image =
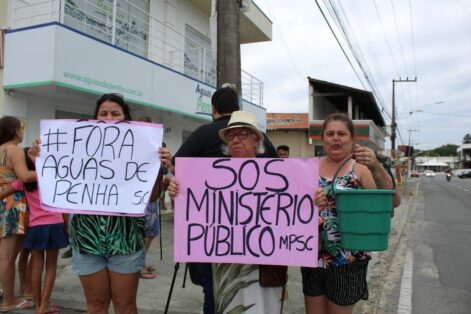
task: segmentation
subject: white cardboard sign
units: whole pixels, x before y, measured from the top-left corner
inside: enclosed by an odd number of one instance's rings
[[[41,144],[41,152],[35,161],[41,200],[44,207],[50,210],[69,213],[88,213],[93,214],[142,216],[160,167],[160,160],[158,156],[158,147],[162,146],[163,130],[162,125],[140,122],[108,121],[42,120],[40,134]]]

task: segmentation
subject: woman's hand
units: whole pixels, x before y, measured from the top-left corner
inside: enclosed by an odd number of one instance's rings
[[[176,179],[172,179],[174,180],[171,180],[168,186],[168,193],[171,199],[173,200],[178,196],[179,192],[179,184],[177,180]]]
[[[33,162],[35,162],[37,156],[39,156],[41,150],[40,147],[41,142],[40,138],[36,138],[33,142],[32,145],[28,151],[28,155]]]
[[[321,187],[319,187],[316,192],[315,194],[315,198],[314,201],[317,208],[318,206],[319,211],[321,211],[327,207],[328,203],[328,202],[324,189]]]
[[[158,150],[160,160],[161,160],[163,167],[168,168],[171,166],[171,156],[170,152],[167,148],[161,147]]]
[[[378,160],[374,151],[367,147],[363,147],[357,144],[355,144],[353,150],[353,152],[352,157],[359,163],[367,167],[371,171],[375,170],[376,169],[381,166]]]

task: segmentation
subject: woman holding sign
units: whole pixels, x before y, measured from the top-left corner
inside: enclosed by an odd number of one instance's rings
[[[335,182],[336,188],[347,189],[356,189],[360,188],[371,189],[392,189],[393,185],[392,181],[372,150],[354,143],[353,122],[347,115],[339,113],[335,113],[327,117],[323,123],[321,137],[326,155],[319,160],[320,187],[316,194],[316,204],[319,209],[320,220],[319,231],[319,251],[318,268],[302,268],[303,288],[305,299],[306,313],[324,313],[328,314],[347,313],[352,313],[354,304],[360,300],[368,298],[368,291],[366,279],[367,267],[370,256],[365,252],[348,250],[341,246],[335,202],[331,189],[333,177],[343,162],[352,157],[340,170]],[[396,194],[393,206],[398,206],[400,201]]]
[[[108,313],[110,303],[112,301],[115,313],[137,313],[136,298],[140,272],[144,265],[146,253],[145,246],[145,217],[129,217],[123,216],[74,214],[71,223],[71,245],[73,249],[72,260],[72,268],[79,276],[86,299],[87,305],[87,312],[97,314]],[[104,94],[97,101],[94,117],[99,120],[131,121],[130,108],[121,96],[117,94]],[[160,159],[166,167],[170,164],[170,152],[165,148],[159,148]],[[36,142],[34,146],[36,154],[40,147]]]
[[[230,312],[245,313],[281,313],[283,296],[282,285],[276,287],[262,287],[259,281],[260,276],[259,271],[259,265],[237,264],[212,264],[213,281],[214,293],[215,313],[226,313]],[[231,157],[246,158],[255,158],[258,154],[262,154],[264,150],[263,139],[263,135],[258,128],[258,123],[255,115],[249,112],[239,111],[234,111],[226,128],[219,130],[219,136],[227,146],[227,152]],[[179,189],[179,185],[177,181],[173,180],[170,184],[168,189],[170,197],[174,198],[178,195]]]

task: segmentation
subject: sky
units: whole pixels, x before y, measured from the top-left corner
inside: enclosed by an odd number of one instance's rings
[[[395,84],[396,113],[399,133],[395,144],[410,144],[419,149],[431,149],[447,144],[460,145],[464,136],[471,131],[471,0],[465,0],[317,0],[357,71],[358,77],[340,48],[314,0],[254,0],[273,23],[273,41],[242,45],[241,53],[242,69],[264,82],[264,106],[268,112],[308,112],[308,77],[361,89],[372,90],[331,15],[325,4],[332,3],[341,19],[359,59],[376,92],[379,108],[386,107],[383,115],[387,124],[391,123],[392,80],[417,78],[417,82]],[[385,147],[391,147],[388,140]]]

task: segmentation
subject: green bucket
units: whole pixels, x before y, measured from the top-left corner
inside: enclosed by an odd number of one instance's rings
[[[372,251],[382,251],[388,249],[388,238],[390,230],[393,199],[395,192],[395,183],[392,174],[388,171],[393,180],[394,190],[388,190],[363,189],[353,190],[339,190],[335,188],[335,180],[339,171],[349,159],[347,159],[339,168],[333,179],[333,191],[336,204],[336,208],[341,239],[341,246],[349,250]]]

